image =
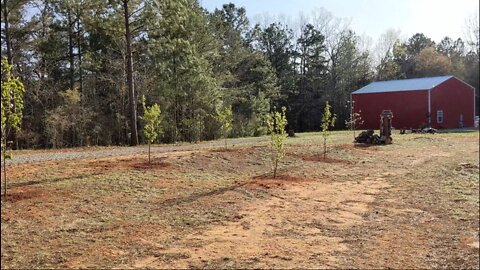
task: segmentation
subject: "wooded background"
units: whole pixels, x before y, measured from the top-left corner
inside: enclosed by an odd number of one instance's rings
[[[398,32],[392,30],[385,32],[373,46],[368,46],[368,41],[351,30],[347,22],[322,9],[314,11],[309,16],[299,16],[293,23],[281,22],[251,25],[244,8],[229,4],[210,13],[195,0],[2,0],[1,21],[2,55],[13,67],[13,73],[23,81],[26,90],[22,131],[12,135],[13,147],[22,148],[68,147],[90,145],[134,145],[145,141],[137,114],[142,115],[141,95],[146,95],[147,104],[159,103],[163,114],[161,142],[194,141],[215,139],[222,136],[221,112],[226,108],[233,108],[233,124],[229,137],[265,135],[265,117],[274,106],[287,108],[288,128],[299,132],[320,130],[321,117],[326,101],[330,102],[333,112],[339,117],[334,128],[343,129],[350,111],[346,104],[351,92],[375,80],[383,80],[443,75],[454,75],[479,89],[479,38],[478,17],[466,21],[464,39],[446,37],[437,44],[421,32],[402,42]]]

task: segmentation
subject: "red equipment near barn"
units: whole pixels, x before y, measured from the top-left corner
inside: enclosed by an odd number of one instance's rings
[[[393,126],[398,129],[407,129],[425,127],[429,126],[437,129],[448,128],[454,128],[473,127],[475,115],[475,90],[472,86],[453,76],[410,79],[374,82],[352,93],[351,98],[354,104],[354,111],[360,113],[363,123],[359,128],[368,129],[378,129],[379,125],[379,116],[383,110],[391,110],[395,116]]]

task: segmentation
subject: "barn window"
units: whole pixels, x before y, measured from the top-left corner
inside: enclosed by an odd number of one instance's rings
[[[444,116],[443,111],[444,110],[438,110],[437,113],[437,123],[443,123]]]

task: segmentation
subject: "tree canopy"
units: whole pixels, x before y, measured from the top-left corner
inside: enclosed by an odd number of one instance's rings
[[[64,147],[88,145],[121,145],[134,144],[138,135],[140,142],[146,142],[143,124],[136,120],[136,113],[143,111],[140,98],[144,96],[153,104],[158,104],[162,109],[162,142],[193,141],[208,140],[222,137],[255,136],[267,134],[266,119],[274,107],[285,107],[289,131],[319,131],[325,102],[331,104],[331,110],[338,118],[333,129],[344,129],[350,114],[345,106],[351,92],[373,81],[443,75],[454,75],[479,89],[478,21],[471,20],[466,28],[467,38],[446,37],[437,43],[423,33],[418,33],[405,40],[400,39],[400,33],[390,30],[380,37],[375,50],[366,45],[367,40],[353,31],[345,22],[324,11],[300,17],[293,23],[272,18],[268,23],[256,24],[250,22],[247,9],[227,2],[222,7],[212,11],[205,10],[197,0],[133,0],[111,1],[89,0],[2,0],[1,18],[2,44],[2,56],[12,67],[10,72],[22,80],[25,90],[22,129],[9,135],[15,147]],[[228,111],[228,121],[220,116]]]

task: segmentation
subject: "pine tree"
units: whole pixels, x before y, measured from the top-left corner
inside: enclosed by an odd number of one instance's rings
[[[218,84],[212,70],[212,65],[207,56],[216,53],[215,49],[204,45],[209,43],[211,35],[206,27],[207,16],[201,9],[196,1],[187,0],[179,1],[165,1],[159,2],[156,10],[159,14],[157,22],[160,30],[152,33],[152,56],[158,64],[154,67],[158,71],[155,77],[160,83],[157,91],[169,101],[166,108],[172,122],[168,126],[172,127],[170,131],[172,141],[182,140],[189,141],[198,141],[208,137],[206,131],[211,119],[215,118],[217,108],[221,102]]]

